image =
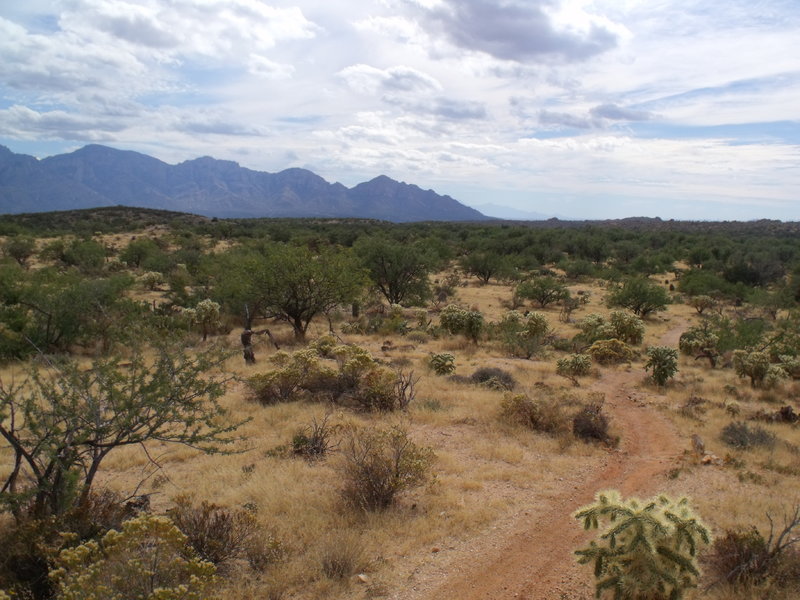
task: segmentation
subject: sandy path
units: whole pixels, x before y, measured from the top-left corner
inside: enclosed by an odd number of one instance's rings
[[[562,600],[591,598],[590,574],[573,560],[573,551],[587,542],[593,533],[584,533],[572,515],[579,507],[592,501],[597,491],[613,488],[619,490],[625,495],[647,496],[658,492],[659,481],[680,455],[685,443],[667,420],[645,402],[645,393],[633,390],[642,383],[644,372],[637,370],[607,370],[590,389],[606,394],[605,407],[622,439],[619,449],[610,453],[604,465],[579,483],[555,497],[536,518],[523,515],[516,517],[511,527],[504,527],[497,534],[483,539],[479,548],[473,549],[468,567],[461,561],[458,569],[448,570],[447,578],[427,593],[408,595],[433,600]],[[685,324],[681,323],[662,336],[661,343],[674,346]]]

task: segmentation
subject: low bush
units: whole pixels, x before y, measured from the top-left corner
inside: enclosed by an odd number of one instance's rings
[[[89,592],[94,600],[118,600],[122,598],[140,598],[150,600],[198,600],[208,597],[208,593],[216,581],[214,565],[193,555],[186,536],[167,518],[147,515],[126,521],[121,531],[111,530],[99,541],[90,541],[78,547],[61,551],[55,562],[55,568],[50,575],[57,588],[59,600],[84,600]]]
[[[297,456],[301,456],[309,460],[320,459],[329,453],[334,447],[333,437],[337,428],[328,424],[328,420],[329,416],[327,414],[319,423],[315,418],[311,424],[297,431],[292,439],[291,445],[292,453]]]
[[[572,423],[572,429],[574,436],[585,441],[593,441],[597,442],[608,443],[612,441],[609,431],[609,421],[606,415],[602,411],[602,407],[598,404],[592,404],[582,408],[573,418]]]
[[[524,394],[506,394],[501,402],[500,411],[500,419],[510,424],[521,426],[534,431],[555,435],[564,433],[569,430],[569,420],[556,400],[550,399],[542,399],[534,400]]]
[[[259,532],[255,517],[252,513],[244,510],[233,510],[204,501],[198,505],[194,504],[190,496],[183,495],[175,498],[175,506],[168,512],[175,525],[186,537],[200,558],[219,566],[235,559],[245,557],[247,549],[252,543]]]
[[[482,367],[475,371],[470,378],[473,383],[483,385],[492,389],[512,391],[516,386],[516,380],[510,373],[499,368],[493,367]]]
[[[401,492],[420,485],[428,478],[430,468],[434,455],[431,449],[418,446],[410,438],[407,431],[398,426],[387,429],[352,428],[347,432],[341,445],[342,462],[340,467],[344,485],[341,494],[346,503],[355,508],[366,511],[376,511],[383,510],[391,506]]]
[[[796,506],[792,512],[786,515],[782,529],[778,532],[771,517],[767,514],[770,524],[769,535],[765,537],[755,526],[729,530],[715,541],[712,547],[705,557],[705,561],[711,573],[717,581],[724,581],[739,589],[763,586],[760,597],[766,598],[770,597],[770,587],[785,588],[789,586],[797,587],[800,582],[800,551],[797,547],[798,538],[795,531],[800,524],[800,507]]]
[[[749,449],[757,447],[763,447],[770,448],[774,446],[776,442],[776,438],[774,434],[759,426],[751,426],[744,422],[732,422],[723,428],[719,439],[732,448],[741,449]]]
[[[633,358],[633,351],[627,344],[618,339],[608,339],[594,342],[587,351],[590,356],[597,362],[602,365],[615,364],[626,362],[630,362]]]
[[[363,540],[356,533],[346,531],[331,534],[318,546],[318,557],[320,569],[327,578],[337,580],[344,580],[356,574],[363,569],[367,561]]]

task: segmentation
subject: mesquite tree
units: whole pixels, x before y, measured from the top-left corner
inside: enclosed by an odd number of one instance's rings
[[[191,356],[180,350],[159,349],[154,360],[148,360],[139,351],[124,363],[118,358],[96,359],[87,371],[70,361],[45,369],[33,368],[25,381],[6,384],[0,380],[0,437],[10,449],[12,463],[0,488],[0,508],[6,507],[19,517],[25,506],[34,516],[58,515],[81,503],[87,498],[103,460],[116,448],[153,441],[177,443],[207,452],[221,452],[238,439],[233,432],[244,422],[230,423],[225,418],[225,412],[218,402],[230,378],[217,373],[226,355],[212,349]]]

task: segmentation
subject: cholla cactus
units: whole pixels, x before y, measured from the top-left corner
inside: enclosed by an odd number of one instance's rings
[[[663,495],[644,502],[634,498],[624,500],[616,490],[598,493],[595,503],[579,510],[574,516],[583,523],[585,529],[599,529],[601,522],[604,527],[602,534],[587,547],[576,551],[578,563],[593,563],[596,582],[596,596],[600,598],[609,593],[615,600],[680,600],[686,590],[695,587],[700,574],[697,559],[699,545],[711,543],[710,531],[693,512],[686,498],[675,500]]]
[[[733,354],[733,366],[737,375],[742,378],[749,377],[751,382],[751,387],[757,387],[761,385],[767,375],[770,368],[770,361],[769,356],[766,352],[760,351],[755,351],[749,352],[745,350],[735,350]]]
[[[460,333],[472,341],[477,343],[484,326],[484,320],[482,314],[477,311],[469,311],[461,308],[455,305],[449,305],[440,313],[440,322],[442,328],[452,334],[456,334]]]
[[[654,346],[647,349],[648,360],[644,369],[648,371],[652,370],[652,377],[656,384],[660,386],[664,386],[670,378],[674,377],[678,370],[678,354],[676,350],[672,348],[664,346]]]
[[[449,353],[437,353],[431,355],[428,363],[431,369],[438,375],[449,375],[455,371],[455,356]]]
[[[209,331],[218,326],[220,321],[220,304],[210,299],[205,299],[197,304],[194,309],[186,309],[184,312],[192,323],[200,327],[203,337],[204,342],[207,338]]]
[[[591,358],[585,354],[572,354],[557,361],[556,369],[556,373],[561,376],[565,377],[571,381],[574,385],[578,385],[577,378],[588,375],[591,370]]]

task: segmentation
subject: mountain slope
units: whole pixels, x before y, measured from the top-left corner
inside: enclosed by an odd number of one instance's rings
[[[484,220],[486,216],[450,198],[381,176],[350,189],[338,183],[330,183],[307,169],[292,168],[275,174],[247,169],[234,162],[203,157],[172,165],[143,154],[96,145],[89,145],[74,152],[55,156],[39,161],[29,156],[15,154],[0,145],[0,213],[38,212],[119,205],[161,209],[219,217],[354,217],[401,221],[440,220]]]

